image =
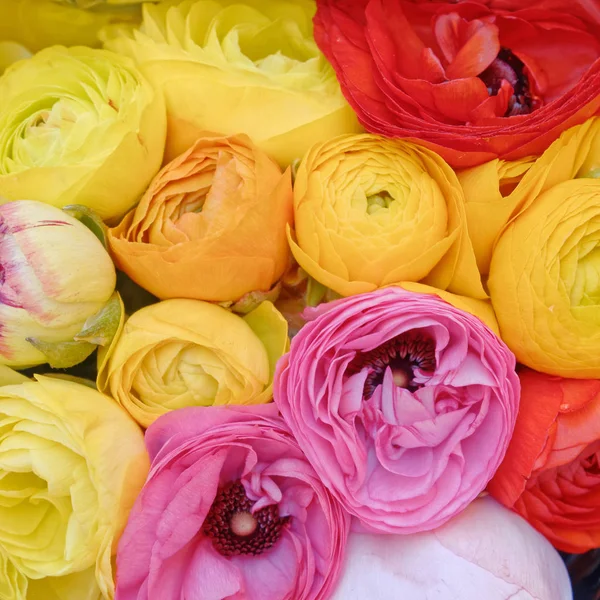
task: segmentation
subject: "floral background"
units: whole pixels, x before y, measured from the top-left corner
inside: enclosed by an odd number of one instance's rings
[[[443,586],[445,569],[464,595],[479,598],[479,589],[567,598],[570,578],[577,599],[600,597],[600,81],[600,7],[588,0],[0,0],[0,592],[11,600],[137,600],[178,597],[311,600],[396,587],[364,560],[383,555],[417,577],[397,579],[410,589]],[[502,558],[475,552],[493,540],[507,552]]]

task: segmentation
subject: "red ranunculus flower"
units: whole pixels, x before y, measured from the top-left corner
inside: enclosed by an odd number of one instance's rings
[[[561,551],[579,553],[600,546],[600,380],[567,379],[524,369],[519,374],[521,385],[521,400],[515,430],[503,462],[487,487],[493,497],[525,518]]]
[[[498,157],[511,160],[528,155],[539,154],[567,128],[583,122],[600,109],[600,8],[595,0],[465,0],[460,2],[441,0],[317,0],[318,9],[315,18],[315,37],[321,49],[335,68],[345,95],[367,130],[390,137],[399,137],[422,141],[456,167],[473,166]]]

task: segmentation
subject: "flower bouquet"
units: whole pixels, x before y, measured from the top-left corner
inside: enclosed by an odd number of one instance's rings
[[[597,600],[600,596],[600,3],[585,0],[0,0],[0,600]]]

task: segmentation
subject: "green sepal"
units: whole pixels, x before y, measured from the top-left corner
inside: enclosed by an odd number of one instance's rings
[[[115,292],[100,311],[86,320],[82,329],[74,338],[75,341],[83,341],[100,346],[108,346],[116,334],[119,326],[123,306],[118,292]]]
[[[307,285],[305,300],[306,305],[310,307],[314,307],[322,302],[328,290],[328,288],[313,278],[309,276],[308,278]]]
[[[583,175],[584,178],[592,178],[596,179],[600,178],[600,167],[597,167],[593,168]]]
[[[291,170],[291,174],[292,184],[294,184],[296,179],[298,169],[301,163],[301,159],[297,158],[292,161],[292,162],[290,166]]]
[[[25,338],[31,344],[45,356],[49,365],[53,368],[70,368],[84,361],[87,357],[91,355],[96,348],[96,345],[85,341],[47,342],[34,338]]]
[[[236,302],[232,303],[229,306],[225,307],[237,314],[246,315],[254,310],[265,301],[275,303],[279,296],[281,291],[281,282],[279,282],[268,291],[253,291],[246,294]]]
[[[106,249],[108,249],[107,232],[107,227],[99,216],[93,211],[87,207],[82,205],[71,205],[63,207],[62,210],[74,218],[78,220],[92,232],[100,241]]]

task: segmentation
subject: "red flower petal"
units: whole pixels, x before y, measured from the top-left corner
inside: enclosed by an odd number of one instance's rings
[[[491,495],[508,507],[512,507],[525,489],[539,455],[543,452],[551,436],[553,425],[558,417],[560,406],[565,402],[562,388],[558,385],[560,378],[542,374],[526,369],[519,373],[521,384],[521,400],[514,433],[505,457],[494,477],[488,486]]]
[[[315,30],[317,42],[334,66],[346,97],[367,130],[390,137],[400,137],[418,141],[438,152],[456,168],[470,167],[496,157],[511,160],[543,152],[565,129],[585,121],[600,110],[600,17],[567,0],[532,0],[526,9],[518,0],[467,0],[461,3],[397,0],[318,0]],[[508,91],[505,85],[494,98],[479,97],[478,85],[471,82],[462,87],[462,82],[486,64],[496,47],[490,27],[493,21],[499,27],[499,44],[512,50],[524,62],[533,92],[546,91],[543,106],[526,115],[504,117]],[[342,11],[345,19],[335,16]],[[453,82],[448,86],[444,76]]]
[[[446,49],[445,54],[450,63],[446,70],[446,74],[449,79],[476,77],[481,73],[494,61],[500,50],[499,31],[496,25],[477,20],[468,23],[461,19],[457,22],[458,15],[453,14],[449,15],[442,15],[436,19],[435,30],[442,50]],[[450,40],[452,35],[456,36],[454,40]]]

